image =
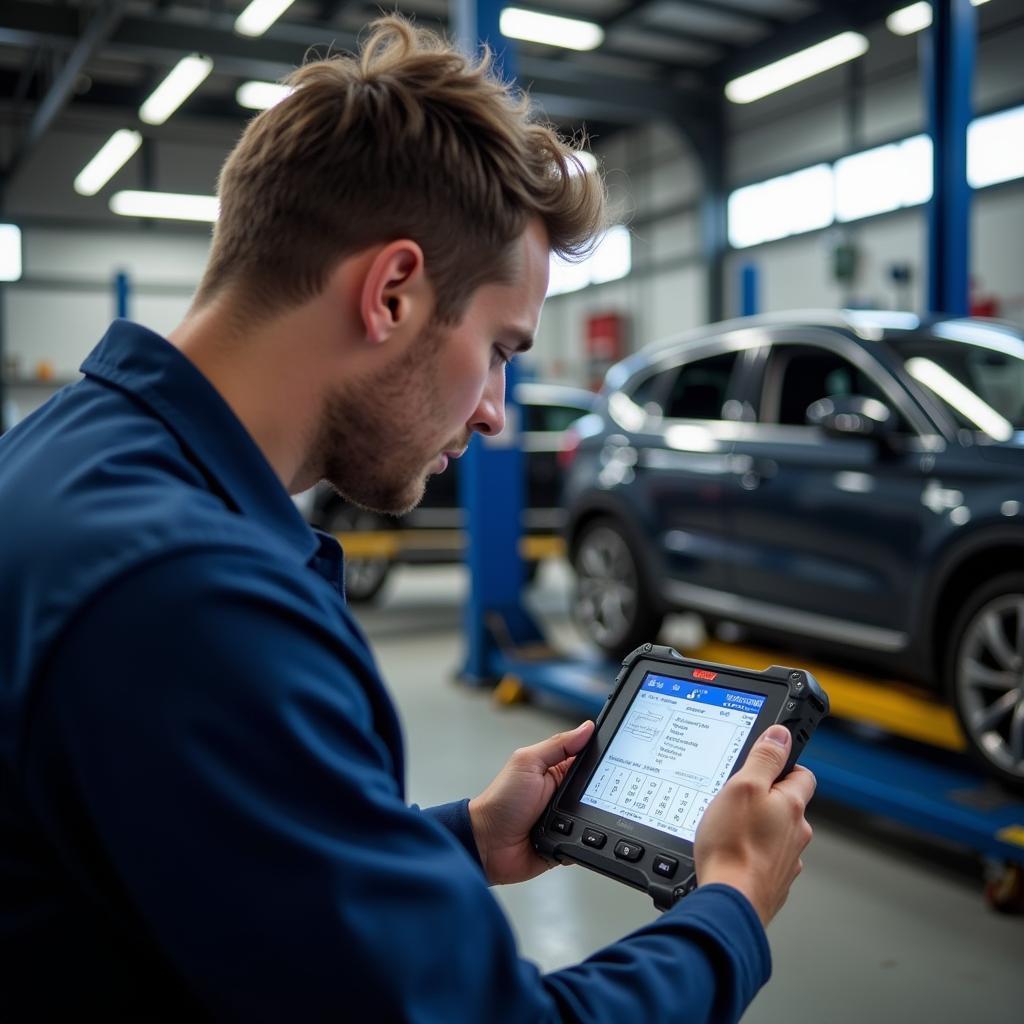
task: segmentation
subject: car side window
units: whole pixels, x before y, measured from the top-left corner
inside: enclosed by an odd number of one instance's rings
[[[662,416],[664,412],[664,398],[677,372],[676,367],[669,370],[651,374],[644,378],[628,392],[629,396],[633,403],[645,410],[650,416]]]
[[[729,385],[739,355],[735,350],[691,362],[681,367],[668,395],[665,407],[665,416],[669,418],[704,419],[722,419],[723,407],[729,396]]]
[[[853,396],[876,399],[890,408],[896,417],[898,431],[909,432],[910,428],[891,400],[874,381],[857,366],[839,354],[823,348],[781,345],[774,349],[766,382],[764,401],[762,405],[762,421],[785,425],[806,426],[808,407],[820,399]]]

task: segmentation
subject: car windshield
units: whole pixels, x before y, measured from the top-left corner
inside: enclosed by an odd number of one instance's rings
[[[960,427],[984,433],[996,440],[1005,441],[1024,428],[1024,339],[1007,328],[956,321],[937,324],[933,329],[934,336],[912,336],[894,343],[893,348],[902,359],[909,374],[939,400]]]

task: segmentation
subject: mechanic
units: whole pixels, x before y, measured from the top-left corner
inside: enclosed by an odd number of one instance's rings
[[[696,846],[701,888],[660,918],[575,966],[545,975],[518,956],[512,932],[487,884],[523,881],[546,869],[529,844],[527,832],[593,728],[590,723],[517,752],[481,796],[427,811],[405,804],[400,726],[366,641],[344,602],[341,548],[306,525],[288,497],[325,478],[353,503],[396,514],[417,504],[427,478],[464,450],[472,435],[503,429],[504,364],[531,343],[547,288],[549,254],[581,255],[603,225],[605,197],[599,176],[576,173],[572,153],[482,61],[470,61],[437,37],[393,17],[376,22],[358,54],[311,63],[292,74],[290,97],[252,120],[219,176],[220,211],[208,265],[187,317],[168,338],[118,320],[82,365],[83,376],[0,440],[0,1013],[5,1021],[98,1013],[109,1019],[373,1020],[458,1022],[736,1021],[771,970],[764,928],[785,900],[811,832],[803,814],[815,781],[803,768],[773,785],[786,757],[787,731],[772,729],[708,811]]]

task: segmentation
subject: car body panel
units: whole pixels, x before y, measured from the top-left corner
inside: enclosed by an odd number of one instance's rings
[[[934,623],[948,581],[993,545],[1024,555],[1024,430],[1001,443],[963,427],[944,402],[907,371],[899,346],[934,342],[933,327],[949,322],[939,317],[926,322],[911,314],[829,312],[774,315],[716,325],[642,350],[609,370],[594,423],[569,474],[566,489],[569,550],[582,524],[599,509],[628,525],[658,598],[666,608],[691,608],[863,658],[893,671],[939,686]],[[721,418],[687,420],[649,414],[642,399],[645,380],[733,347],[742,354]],[[831,436],[801,418],[801,403],[785,396],[785,374],[798,366],[811,396],[815,372],[828,387],[842,386],[883,402],[895,415],[890,437]]]

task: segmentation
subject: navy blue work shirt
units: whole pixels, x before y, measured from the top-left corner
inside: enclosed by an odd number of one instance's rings
[[[657,920],[571,968],[544,975],[518,955],[509,924],[485,884],[464,801],[427,812],[405,804],[400,727],[372,655],[343,598],[341,550],[333,540],[308,528],[249,434],[203,375],[166,340],[140,326],[117,320],[81,368],[85,376],[0,439],[0,1018],[44,1020],[69,1011],[111,1019],[373,1020],[433,1022],[586,1022],[735,1021],[770,973],[763,929],[747,899],[727,886],[706,886]]]

